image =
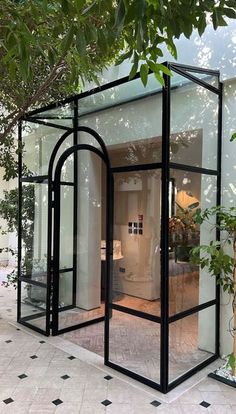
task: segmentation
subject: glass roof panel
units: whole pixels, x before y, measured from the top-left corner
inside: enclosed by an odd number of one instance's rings
[[[73,106],[74,108],[74,103],[72,102],[70,103],[66,103],[49,110],[43,111],[43,107],[42,110],[42,112],[39,112],[32,115],[31,116],[35,118],[44,119],[50,119],[54,120],[63,119],[71,119],[74,115]]]
[[[150,74],[148,78],[148,82],[145,88],[142,83],[140,78],[126,82],[120,85],[110,88],[80,99],[78,103],[79,109],[79,116],[80,116],[101,110],[107,109],[114,106],[141,98],[151,94],[160,93],[162,89],[160,85],[153,74]]]
[[[84,97],[80,97],[78,94],[79,104],[79,116],[81,116],[113,107],[119,105],[143,98],[147,96],[158,94],[162,91],[162,87],[153,74],[148,75],[148,81],[145,88],[140,78],[132,80],[110,88],[96,92],[91,91],[91,95]],[[66,103],[51,109],[39,111],[31,116],[36,118],[54,120],[56,124],[58,120],[72,119],[74,114],[74,108],[73,110],[74,102]],[[186,73],[190,73],[199,79],[203,80],[207,83],[218,88],[218,77],[205,72],[193,71],[188,72],[186,67]],[[183,76],[175,72],[174,73],[174,67],[172,71],[171,84],[172,88],[180,87],[189,82],[187,78],[183,80]]]
[[[220,87],[219,86],[219,79],[217,75],[213,75],[206,72],[197,72],[197,68],[196,71],[192,71],[185,70],[187,71],[182,70],[182,75],[179,74],[174,72],[174,68],[173,67],[172,72],[174,75],[172,78],[172,84],[177,85],[179,82],[179,86],[181,86],[183,84],[183,80],[184,72],[187,72],[185,73],[195,77],[196,78],[205,82],[205,83],[215,87],[216,88]]]

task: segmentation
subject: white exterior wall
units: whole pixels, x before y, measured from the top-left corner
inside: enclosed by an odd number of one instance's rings
[[[222,205],[229,207],[230,206],[236,207],[236,142],[231,143],[229,140],[232,133],[236,132],[236,76],[233,80],[225,82],[224,86],[223,109],[223,119],[222,152]],[[221,352],[226,355],[232,352],[232,338],[228,330],[228,325],[229,321],[232,316],[232,309],[231,302],[229,305],[229,299],[228,295],[222,293],[221,300],[221,331],[220,329]]]

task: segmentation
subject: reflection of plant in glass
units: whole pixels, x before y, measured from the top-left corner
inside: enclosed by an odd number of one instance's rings
[[[34,185],[25,185],[23,192],[21,236],[22,236],[23,247],[25,252],[22,265],[25,274],[27,275],[31,274],[32,266],[33,266],[32,259],[33,232],[34,230],[34,202],[35,198]],[[0,200],[0,215],[6,222],[7,226],[5,230],[1,229],[3,235],[4,234],[15,232],[19,233],[18,232],[18,189],[14,189],[9,191],[4,191],[4,199]],[[14,285],[16,288],[17,272],[18,271],[14,270],[9,274],[7,276],[7,281],[3,284],[7,287],[10,285]],[[11,250],[11,252],[15,257],[16,253]]]
[[[233,338],[233,352],[228,357],[228,364],[231,368],[232,377],[236,377],[236,207],[225,208],[223,205],[203,210],[199,209],[197,210],[194,217],[195,222],[200,225],[204,222],[209,222],[213,229],[215,228],[223,232],[221,241],[212,241],[207,245],[202,245],[197,247],[192,250],[191,254],[193,262],[200,265],[202,269],[207,268],[210,274],[210,275],[215,277],[218,285],[222,286],[223,290],[229,294],[232,298],[232,307],[233,315],[229,324],[229,331]],[[226,245],[230,248],[232,252],[226,253]],[[216,225],[215,222],[215,217],[217,217]],[[209,219],[213,219],[214,223]]]
[[[194,238],[197,236],[198,232],[197,233],[198,227],[193,218],[194,212],[178,207],[177,214],[169,219],[169,232],[170,242],[173,246],[173,244],[183,245],[187,245],[190,238]]]

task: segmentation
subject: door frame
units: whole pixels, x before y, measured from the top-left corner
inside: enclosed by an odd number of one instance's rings
[[[53,268],[52,281],[53,285],[52,294],[52,319],[51,323],[52,335],[58,335],[72,330],[81,328],[88,325],[106,320],[106,316],[107,314],[109,319],[109,306],[111,287],[111,283],[113,248],[113,177],[110,166],[110,163],[106,148],[101,138],[96,132],[89,128],[85,127],[78,127],[76,131],[82,131],[87,132],[92,135],[99,143],[101,147],[101,150],[91,145],[85,144],[78,144],[71,147],[64,151],[57,163],[55,171],[55,176],[53,185],[54,199],[53,240]],[[105,316],[96,318],[90,321],[82,322],[72,326],[60,329],[58,321],[60,309],[59,308],[59,277],[58,277],[60,269],[60,224],[61,202],[60,198],[61,192],[61,171],[65,161],[70,155],[74,154],[76,161],[78,152],[82,150],[96,154],[104,163],[106,168],[106,215],[106,263],[105,261],[106,273],[105,300]],[[76,190],[73,197],[77,197],[77,192]],[[105,335],[108,333],[105,327]],[[106,340],[103,342],[106,344]],[[75,203],[73,203],[75,208]]]

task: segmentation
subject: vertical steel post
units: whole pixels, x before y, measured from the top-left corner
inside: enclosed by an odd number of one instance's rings
[[[217,173],[218,171],[217,180],[217,201],[216,199],[217,206],[221,205],[221,174],[222,152],[222,109],[223,89],[223,85],[220,81],[219,84],[218,108],[218,134],[217,157]],[[215,352],[219,357],[220,351],[220,287],[216,282],[216,306],[215,321],[216,325],[215,336]],[[220,241],[220,231],[218,228],[216,231],[216,239]]]
[[[114,192],[114,188],[113,175],[111,171],[109,160],[107,160],[106,169],[106,175],[107,173],[106,182],[106,269],[105,292],[105,312],[104,335],[104,362],[106,365],[109,361],[109,334],[110,330],[109,325],[112,314],[112,310],[111,306],[112,302],[112,290],[113,282],[112,284],[113,272],[113,222]]]
[[[19,279],[21,275],[22,245],[22,239],[21,241],[22,235],[21,226],[22,204],[22,184],[21,180],[22,174],[22,122],[20,119],[18,122],[18,259],[17,266],[18,272],[17,270],[18,275],[17,282],[17,319],[18,323],[21,318],[21,283],[20,279]]]
[[[161,350],[160,357],[161,355],[160,368],[160,383],[162,392],[166,393],[168,389],[168,375],[169,363],[168,359],[169,351],[169,324],[168,320],[169,316],[169,279],[168,275],[169,267],[169,243],[168,236],[169,218],[168,214],[169,210],[168,190],[169,186],[169,147],[170,125],[170,77],[164,74],[165,86],[163,87],[162,106],[162,186],[161,227],[161,340]]]
[[[77,151],[74,154],[74,175],[73,180],[74,184],[73,191],[73,277],[72,290],[73,288],[72,297],[72,303],[75,308],[76,306],[76,301],[77,279],[77,250],[78,228],[78,211],[77,213],[78,205],[78,156]],[[73,112],[74,110],[73,121],[73,126],[74,130],[73,137],[73,144],[74,146],[78,144],[78,137],[77,139],[78,133],[78,99],[74,99],[74,105]]]

